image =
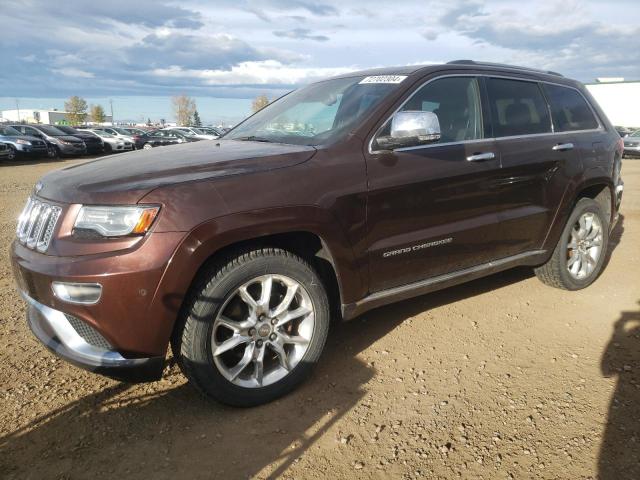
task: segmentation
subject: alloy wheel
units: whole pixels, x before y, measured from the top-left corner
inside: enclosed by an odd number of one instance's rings
[[[309,347],[314,329],[315,315],[314,309],[310,296],[301,284],[289,277],[282,275],[263,275],[243,284],[230,295],[219,310],[212,327],[211,340],[211,351],[214,363],[222,375],[229,381],[236,385],[247,388],[257,388],[274,384],[290,373],[301,361]]]
[[[571,231],[569,241],[567,245],[567,269],[572,277],[579,280],[583,280],[589,277],[594,271],[597,265],[602,252],[603,238],[603,231],[602,224],[598,216],[591,212],[586,212],[581,215]]]

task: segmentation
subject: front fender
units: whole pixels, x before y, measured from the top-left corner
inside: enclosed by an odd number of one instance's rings
[[[211,256],[225,248],[238,243],[271,235],[298,232],[312,233],[320,238],[328,252],[334,266],[341,296],[342,302],[352,302],[364,296],[365,283],[362,278],[361,265],[356,259],[352,248],[338,224],[328,211],[312,206],[291,206],[287,207],[265,209],[227,215],[213,219],[199,225],[186,235],[175,251],[166,268],[153,299],[153,311],[168,318],[162,325],[164,330],[160,336],[168,340],[179,311],[191,285],[199,270]]]

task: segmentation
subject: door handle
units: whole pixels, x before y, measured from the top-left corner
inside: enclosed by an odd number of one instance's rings
[[[493,159],[495,158],[495,154],[492,152],[487,152],[485,153],[477,153],[466,157],[466,160],[471,162],[476,161],[481,161]]]
[[[574,147],[573,143],[561,143],[552,147],[552,150],[557,151],[565,151],[572,150]]]

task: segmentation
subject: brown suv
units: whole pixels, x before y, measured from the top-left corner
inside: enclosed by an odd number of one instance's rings
[[[353,73],[315,83],[287,95],[245,120],[222,139],[136,152],[76,165],[46,175],[36,186],[20,218],[11,252],[15,276],[29,307],[28,320],[35,335],[56,354],[84,368],[119,379],[140,381],[160,378],[169,344],[186,376],[205,394],[232,405],[254,405],[277,398],[301,382],[320,358],[332,317],[350,319],[372,308],[517,266],[530,265],[544,283],[570,290],[584,288],[596,279],[605,261],[610,231],[616,221],[623,188],[620,173],[623,142],[583,85],[555,73],[502,65],[458,61],[443,65],[399,67]]]

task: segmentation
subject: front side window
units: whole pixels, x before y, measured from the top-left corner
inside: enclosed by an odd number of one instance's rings
[[[555,85],[545,84],[544,89],[550,104],[555,132],[596,129],[599,125],[591,110],[585,100],[579,92],[574,89]]]
[[[441,132],[440,139],[428,144],[448,143],[479,139],[483,138],[483,130],[481,106],[478,83],[476,77],[447,77],[434,80],[419,88],[402,106],[398,111],[416,111],[431,112],[437,114]],[[390,135],[391,119],[389,119],[380,131],[376,138],[381,138]],[[373,149],[385,149],[374,140]]]
[[[395,76],[399,81],[390,81],[383,79],[391,76],[369,77],[358,76],[332,79],[312,84],[291,93],[268,105],[225,135],[225,139],[263,141],[302,145],[320,145],[332,143],[344,137],[377,105],[391,92],[399,87],[404,77]]]
[[[546,102],[537,83],[524,81],[493,78],[488,78],[487,83],[494,133],[494,137],[498,137],[551,133],[551,124]]]

